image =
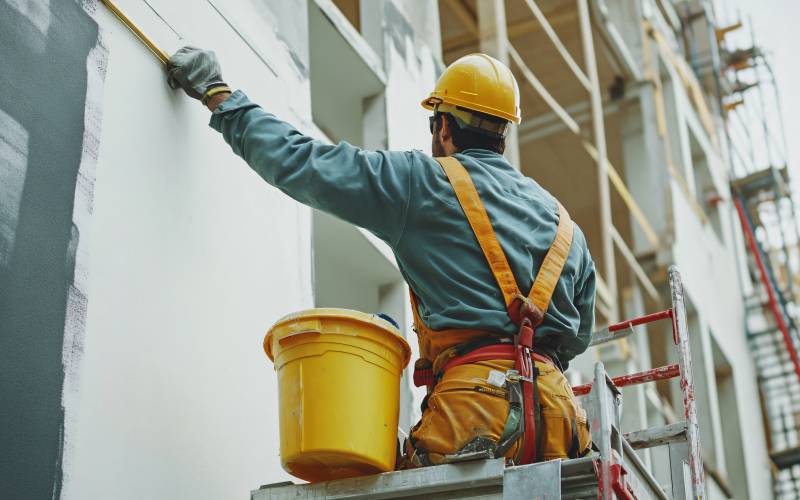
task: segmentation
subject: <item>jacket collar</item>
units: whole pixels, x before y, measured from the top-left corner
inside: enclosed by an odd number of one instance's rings
[[[508,169],[516,171],[516,170],[506,159],[503,155],[487,149],[467,149],[455,154],[458,155],[462,155],[481,162],[486,163],[493,167],[497,168]]]

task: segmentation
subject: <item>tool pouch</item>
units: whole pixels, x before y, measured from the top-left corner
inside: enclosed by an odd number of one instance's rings
[[[574,458],[584,456],[591,451],[591,437],[585,411],[579,405],[564,375],[556,368],[548,364],[536,363],[539,370],[538,379],[542,432],[542,455],[538,460],[544,460]]]
[[[512,439],[505,434],[517,432],[517,427],[506,430],[510,412],[517,417],[518,407],[512,408],[512,404],[518,405],[519,396],[515,393],[514,402],[510,402],[505,384],[500,384],[496,381],[514,366],[512,360],[495,360],[460,365],[447,370],[428,397],[427,408],[418,424],[412,428],[407,451],[417,465],[431,465],[499,456],[513,457],[518,447],[518,434]]]

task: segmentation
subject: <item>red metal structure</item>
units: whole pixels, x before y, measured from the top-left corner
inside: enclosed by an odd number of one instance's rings
[[[642,383],[675,378],[680,376],[680,369],[677,363],[668,365],[632,374],[615,377],[611,379],[616,387],[623,387],[633,385],[637,385]],[[590,391],[592,386],[591,382],[573,387],[573,391],[576,396],[587,395]]]
[[[740,219],[747,244],[759,272],[759,277],[766,292],[768,301],[768,306],[775,320],[777,327],[782,335],[786,349],[794,367],[795,372],[800,380],[800,359],[793,343],[790,331],[782,311],[777,300],[775,288],[770,278],[759,248],[754,235],[742,201],[738,196],[734,196],[734,202]]]
[[[779,499],[800,499],[800,354],[800,336],[797,313],[798,299],[792,262],[797,259],[798,239],[797,225],[787,169],[769,167],[734,180],[731,184],[732,196],[749,254],[750,274],[754,279],[754,289],[745,297],[747,334],[753,358],[756,366],[770,454],[774,467],[774,496]]]
[[[686,430],[686,442],[688,446],[688,460],[691,478],[691,489],[694,498],[700,499],[704,497],[704,479],[700,443],[697,410],[695,401],[689,340],[683,291],[680,275],[675,266],[669,268],[669,278],[671,294],[671,308],[663,311],[635,318],[609,326],[593,335],[592,346],[624,338],[635,332],[632,327],[670,319],[673,342],[677,349],[679,363],[660,367],[611,379],[606,377],[608,386],[615,390],[620,387],[640,384],[660,380],[679,378],[683,399]],[[608,436],[601,436],[599,443],[593,428],[593,438],[600,449],[600,457],[597,465],[601,499],[611,499],[612,492],[619,498],[637,498],[625,485],[625,466],[617,462],[613,450],[604,450]],[[576,395],[589,395],[594,391],[594,387],[601,374],[596,373],[594,383],[572,387]],[[599,414],[607,411],[601,408]]]

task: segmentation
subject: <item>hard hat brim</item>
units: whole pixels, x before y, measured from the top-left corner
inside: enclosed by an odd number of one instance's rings
[[[483,106],[460,99],[449,97],[444,98],[440,97],[434,91],[430,96],[421,102],[422,107],[429,110],[433,110],[436,105],[444,103],[452,105],[504,119],[512,122],[518,125],[521,121],[519,114],[514,115],[491,107]]]

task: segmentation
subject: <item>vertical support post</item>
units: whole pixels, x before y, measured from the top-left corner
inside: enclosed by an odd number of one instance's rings
[[[671,498],[676,499],[693,499],[691,475],[687,460],[689,456],[688,450],[689,448],[686,442],[676,442],[674,443],[669,443],[667,447],[670,467],[669,467],[671,490]]]
[[[609,402],[610,397],[606,373],[603,363],[598,361],[594,368],[594,379],[588,402],[593,406],[593,417],[591,425],[592,439],[600,453],[598,476],[599,484],[598,500],[611,500],[612,496],[610,468],[612,460],[612,425],[613,417]]]
[[[362,130],[364,147],[370,149],[389,149],[389,143],[387,126],[388,122],[386,100],[386,91],[384,87],[379,93],[365,99],[363,103],[364,118]],[[367,2],[361,4],[359,9],[361,30],[363,37],[381,59],[383,69],[388,74],[388,59],[386,52],[384,20],[385,16],[385,6],[383,0]]]
[[[482,0],[477,2],[477,11],[479,43],[480,51],[497,59],[507,66],[510,66],[509,56],[505,9],[505,4],[503,0]],[[516,169],[521,170],[517,125],[512,125],[506,139],[506,148],[504,156]]]
[[[762,132],[764,136],[764,144],[766,151],[766,158],[767,166],[771,168],[778,165],[773,160],[772,143],[770,139],[770,133],[767,120],[766,107],[766,102],[762,86],[761,71],[761,64],[756,60],[752,68],[755,74],[755,79],[759,100],[761,123],[762,121]],[[755,31],[750,28],[751,40],[751,48],[756,49]],[[752,15],[748,19],[748,26],[753,27]]]
[[[680,385],[683,395],[684,411],[687,424],[687,439],[689,464],[693,493],[693,498],[700,500],[704,498],[703,473],[703,467],[700,446],[699,428],[696,404],[695,404],[691,357],[683,290],[681,278],[676,266],[669,266],[669,280],[671,293],[673,330],[674,340],[678,347],[680,372],[681,372]]]
[[[783,265],[786,277],[785,294],[780,292],[783,303],[796,301],[791,265],[792,261],[790,253],[790,241],[785,234],[785,225],[781,203],[784,198],[777,185],[773,183],[773,204],[777,221],[777,233],[779,237],[779,242],[785,261]],[[793,201],[790,193],[785,197],[790,208]],[[790,324],[796,329],[796,324],[790,315],[788,318]],[[788,221],[796,226],[796,220],[792,216]],[[775,168],[771,162],[769,168]],[[775,274],[775,267],[773,264],[773,274]],[[778,276],[775,281],[780,280]],[[781,287],[780,282],[777,286]],[[786,296],[788,294],[788,301]]]
[[[779,110],[778,114],[778,119],[782,149],[782,162],[786,165],[788,154],[788,145],[787,141],[782,110]],[[771,66],[766,58],[762,57],[762,61],[766,68],[770,76],[771,85],[773,89],[775,102],[780,106],[781,100],[779,88],[778,88],[774,73]]]
[[[597,150],[599,197],[604,270],[606,282],[612,297],[610,312],[609,323],[616,323],[619,319],[619,312],[617,282],[614,251],[612,236],[612,226],[610,196],[607,163],[607,154],[602,105],[602,96],[599,86],[599,80],[594,48],[588,0],[577,0],[581,35],[585,60],[586,72],[591,84],[591,107],[595,146]]]

